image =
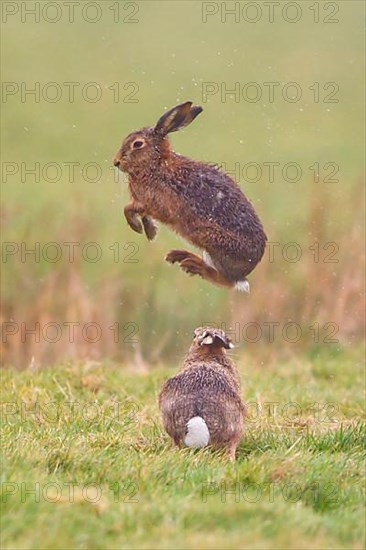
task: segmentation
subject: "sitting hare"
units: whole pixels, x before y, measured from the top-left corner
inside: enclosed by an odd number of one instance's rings
[[[198,448],[210,445],[216,449],[225,448],[231,460],[235,460],[235,452],[242,436],[245,408],[240,396],[240,382],[236,367],[224,351],[234,346],[222,330],[210,328],[197,328],[194,333],[194,339],[180,371],[177,375],[167,380],[161,390],[159,397],[159,404],[163,419],[164,427],[176,445]]]
[[[149,241],[154,238],[157,231],[153,218],[169,226],[188,241],[203,251],[203,258],[185,250],[171,250],[165,258],[170,263],[178,262],[183,270],[190,274],[197,274],[214,284],[249,291],[249,284],[246,277],[256,266],[264,254],[266,238],[262,225],[251,204],[234,181],[217,167],[182,156],[171,150],[167,135],[190,124],[203,109],[188,101],[169,110],[160,118],[154,128],[144,128],[127,136],[113,160],[114,165],[129,175],[129,187],[133,201],[123,209],[127,222],[134,231],[140,233],[144,230]]]

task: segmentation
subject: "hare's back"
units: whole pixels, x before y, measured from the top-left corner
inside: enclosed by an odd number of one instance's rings
[[[239,396],[227,378],[215,369],[204,364],[200,364],[180,373],[166,382],[160,395],[160,405],[165,426],[169,434],[176,439],[183,438],[186,433],[188,421],[192,418],[199,416],[204,419],[208,427],[211,443],[216,444],[231,440],[234,433],[241,430],[243,419],[243,406]]]
[[[233,401],[241,401],[233,386],[226,377],[215,369],[204,364],[199,364],[182,372],[167,381],[162,390],[160,398],[162,409],[178,412],[187,421],[193,416],[199,415],[210,412],[215,413],[223,412],[227,403]]]
[[[200,220],[214,223],[220,227],[234,232],[238,234],[246,234],[263,229],[261,224],[251,204],[239,187],[230,177],[215,166],[188,160],[183,163],[177,171],[174,179],[169,182],[174,192],[183,199],[184,207]]]

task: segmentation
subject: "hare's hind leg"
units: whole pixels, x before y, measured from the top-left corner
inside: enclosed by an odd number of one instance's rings
[[[236,459],[236,449],[238,444],[239,443],[235,442],[228,447],[226,451],[228,457],[231,462],[235,463]]]
[[[215,255],[212,259],[208,253],[203,253],[207,255],[209,265],[212,265],[219,273],[222,278],[228,281],[228,286],[237,290],[249,293],[250,291],[250,287],[249,283],[245,277],[245,273],[251,272],[250,271],[242,260],[238,261],[229,257],[222,257],[222,255]]]
[[[234,282],[229,281],[218,271],[211,265],[195,254],[184,250],[172,250],[167,255],[165,259],[170,263],[174,263],[178,262],[181,268],[187,273],[191,275],[198,275],[214,284],[224,286],[231,288],[234,286]],[[205,259],[209,259],[208,255]]]

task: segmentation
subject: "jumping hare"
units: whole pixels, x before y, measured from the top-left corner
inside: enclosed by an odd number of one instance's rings
[[[143,128],[128,135],[113,160],[114,165],[129,175],[129,189],[133,201],[123,209],[130,228],[139,233],[144,231],[149,241],[155,237],[157,230],[153,220],[157,220],[167,225],[203,252],[203,258],[185,250],[171,250],[164,259],[172,264],[178,262],[182,269],[192,275],[198,275],[214,284],[249,292],[249,284],[246,278],[262,258],[267,240],[261,223],[252,205],[235,182],[217,167],[182,156],[171,150],[167,135],[188,125],[203,111],[202,107],[192,106],[192,102],[188,101],[167,111],[153,128]]]
[[[159,397],[159,404],[165,429],[176,445],[180,447],[184,444],[190,447],[199,448],[210,445],[215,449],[225,448],[231,460],[235,461],[235,452],[242,436],[245,408],[240,396],[240,382],[236,366],[226,354],[226,350],[234,346],[222,330],[210,328],[197,328],[194,333],[194,339],[180,371],[177,375],[167,380],[161,390]]]

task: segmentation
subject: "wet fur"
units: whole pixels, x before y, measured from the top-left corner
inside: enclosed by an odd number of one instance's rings
[[[245,411],[244,405],[240,397],[240,381],[235,365],[225,352],[224,343],[226,336],[221,340],[223,332],[212,329],[198,328],[195,332],[195,338],[182,366],[181,371],[175,376],[166,381],[162,388],[159,398],[159,404],[163,419],[164,427],[177,446],[182,446],[187,432],[187,423],[192,417],[200,416],[206,422],[210,436],[210,445],[215,449],[224,448],[232,460],[235,460],[235,452],[242,436]],[[213,335],[213,345],[200,345],[199,338],[204,331]],[[221,332],[220,337],[215,337],[215,332]]]
[[[149,239],[153,239],[156,233],[151,218],[166,224],[193,245],[209,254],[214,268],[192,253],[183,250],[187,256],[180,260],[174,255],[167,255],[167,261],[180,263],[181,267],[190,274],[198,274],[214,283],[232,287],[236,282],[244,280],[262,258],[265,249],[266,237],[261,223],[251,204],[242,192],[240,188],[230,177],[215,166],[187,158],[171,151],[169,143],[161,129],[158,134],[154,128],[145,128],[127,137],[115,158],[114,163],[129,174],[129,186],[132,202],[125,210],[127,221],[135,231],[141,232],[146,224],[150,227],[145,231]],[[147,144],[140,150],[135,151],[130,149],[135,140],[141,138]],[[142,217],[143,225],[138,227],[136,215]]]

